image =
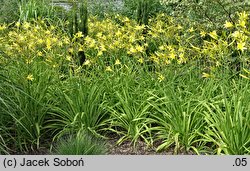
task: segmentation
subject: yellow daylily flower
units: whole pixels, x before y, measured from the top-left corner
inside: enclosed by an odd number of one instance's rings
[[[116,65],[120,65],[121,63],[119,59],[116,59],[115,64]]]
[[[245,46],[246,43],[244,42],[238,42],[237,45],[237,50],[239,50],[243,52],[243,51],[247,49]]]
[[[201,31],[200,33],[201,37],[205,37],[206,36],[206,32],[205,31]]]
[[[111,67],[109,66],[107,66],[105,71],[112,72],[113,71]]]
[[[159,82],[161,82],[166,78],[161,74],[159,74],[158,77]]]
[[[233,24],[231,22],[227,21],[226,21],[224,25],[225,28],[229,28],[233,27]]]
[[[29,81],[33,81],[34,79],[33,75],[31,74],[30,74],[25,78]]]
[[[218,38],[218,36],[216,30],[213,31],[208,34],[212,37],[212,38],[217,40]]]

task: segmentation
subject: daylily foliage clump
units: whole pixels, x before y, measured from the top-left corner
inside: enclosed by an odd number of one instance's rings
[[[0,84],[0,127],[0,153],[35,150],[40,149],[45,142],[53,142],[70,134],[89,134],[96,137],[108,139],[111,133],[118,136],[117,144],[129,141],[136,147],[137,142],[144,141],[149,147],[157,144],[157,150],[167,150],[172,149],[175,154],[183,151],[187,152],[213,154],[249,154],[250,148],[250,110],[249,75],[250,29],[249,14],[244,11],[237,14],[237,21],[228,20],[221,24],[220,29],[213,29],[202,24],[193,23],[188,19],[176,19],[165,14],[160,13],[150,18],[147,24],[140,23],[135,20],[122,15],[106,16],[102,19],[96,16],[90,16],[88,20],[88,34],[79,31],[70,36],[67,31],[68,22],[63,23],[63,27],[54,25],[48,20],[39,18],[31,21],[17,22],[9,24],[0,24],[0,75],[1,79]],[[83,65],[78,64],[79,52],[84,52],[85,57]]]

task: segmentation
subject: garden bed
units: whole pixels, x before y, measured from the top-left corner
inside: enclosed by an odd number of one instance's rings
[[[92,8],[82,1],[73,3],[71,12],[48,5],[47,1],[26,0],[19,3],[12,1],[1,1],[0,16],[0,154],[29,154],[94,155],[106,154],[117,155],[144,155],[221,154],[242,155],[250,153],[250,64],[250,23],[247,3],[236,4],[218,1],[201,1],[198,5],[195,1],[170,3],[157,0],[123,0],[124,6],[117,11],[110,8]],[[2,12],[11,6],[15,9],[13,15],[8,15]],[[227,9],[235,10],[230,16]]]

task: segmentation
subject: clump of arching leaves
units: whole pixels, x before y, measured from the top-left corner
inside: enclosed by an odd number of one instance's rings
[[[95,16],[91,16],[88,21],[88,35],[84,35],[81,31],[76,32],[72,37],[62,31],[45,19],[37,19],[33,21],[18,22],[14,24],[0,24],[0,63],[1,70],[0,95],[0,153],[22,152],[40,149],[46,141],[54,141],[66,135],[78,133],[84,131],[96,137],[109,139],[109,133],[115,133],[118,137],[118,144],[128,141],[132,142],[135,147],[138,141],[144,141],[149,147],[158,142],[157,150],[163,150],[174,149],[174,153],[192,151],[198,154],[250,154],[250,109],[249,105],[250,95],[248,90],[250,77],[249,64],[250,35],[249,14],[244,11],[237,14],[238,20],[233,22],[228,20],[223,23],[220,30],[208,28],[204,25],[193,23],[188,19],[183,19],[182,24],[174,18],[162,13],[149,19],[147,25],[121,15],[107,16],[101,20]],[[78,51],[84,51],[86,59],[82,66],[76,63]]]

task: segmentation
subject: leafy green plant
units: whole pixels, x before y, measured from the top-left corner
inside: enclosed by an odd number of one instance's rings
[[[41,18],[45,18],[50,20],[54,22],[58,20],[59,18],[63,19],[64,18],[64,14],[62,13],[66,13],[62,8],[56,7],[55,7],[52,5],[50,0],[20,0],[19,5],[19,21],[29,21],[35,19]]]
[[[1,136],[0,137],[0,152],[1,156],[3,154],[9,154],[9,150],[6,143],[5,142],[4,138]],[[1,134],[3,134],[2,130],[0,130]]]
[[[194,0],[181,0],[183,1],[175,0],[160,0],[160,2],[165,9],[166,13],[172,16],[176,16],[180,17],[180,20],[182,18],[183,14],[193,21],[199,22],[199,24],[204,23],[206,23],[207,27],[209,27],[213,28],[217,27],[221,28],[222,27],[221,23],[222,23],[226,20],[233,22],[234,22],[235,15],[237,12],[244,11],[244,10],[249,11],[250,5],[249,1],[247,0],[233,1],[235,0],[198,0],[200,1]]]
[[[72,1],[72,8],[69,14],[70,14],[69,19],[69,28],[70,34],[73,38],[73,34],[74,35],[80,31],[85,36],[89,35],[88,34],[88,1],[86,0],[81,0],[79,4],[75,1]]]
[[[109,112],[111,117],[109,121],[109,128],[106,130],[117,133],[120,138],[117,142],[118,145],[125,141],[130,140],[136,147],[136,143],[140,140],[145,141],[148,145],[152,144],[152,140],[150,136],[150,132],[149,130],[150,124],[150,120],[148,117],[150,113],[151,108],[147,101],[149,97],[147,91],[141,87],[137,85],[133,74],[123,73],[114,85],[107,88],[110,89],[110,100],[106,107]]]
[[[52,151],[54,151],[53,153],[57,155],[102,155],[107,153],[107,150],[105,142],[102,141],[104,140],[97,139],[90,136],[83,132],[82,132],[75,135],[70,135],[66,137],[62,138],[60,138]]]
[[[150,10],[149,12],[149,1],[147,0],[140,0],[139,2],[138,0],[137,15],[137,19],[139,23],[140,24],[148,25],[146,24],[148,24],[149,14]]]
[[[70,132],[77,132],[80,130],[84,130],[96,136],[100,136],[100,131],[106,123],[108,116],[106,111],[103,106],[106,102],[105,98],[105,94],[104,90],[99,81],[89,82],[80,77],[81,78],[73,78],[69,79],[65,86],[61,85],[55,88],[51,93],[51,95],[56,103],[56,105],[51,106],[51,110],[49,118],[47,124],[46,128],[54,132],[54,139],[61,137],[61,136]]]
[[[233,84],[234,89],[230,91],[226,88],[221,86],[221,90],[223,95],[221,100],[213,101],[203,104],[207,109],[204,114],[205,120],[207,124],[205,134],[202,136],[204,137],[203,141],[208,142],[213,144],[212,146],[216,154],[222,154],[241,155],[250,153],[250,126],[249,128],[250,118],[249,111],[250,109],[248,105],[250,97],[248,92],[249,84],[248,82],[243,85],[246,87],[242,87],[236,83]]]
[[[124,3],[123,8],[121,11],[122,14],[129,17],[134,19],[138,18],[138,13],[139,15],[143,13],[143,11],[147,11],[146,15],[143,16],[147,17],[151,17],[154,16],[158,13],[164,12],[164,7],[165,6],[161,5],[160,0],[124,0]],[[145,17],[144,19],[146,19]]]
[[[2,111],[6,116],[10,118],[10,123],[6,124],[6,126],[12,126],[8,129],[9,135],[16,141],[12,145],[15,150],[23,152],[31,150],[35,150],[40,148],[41,142],[45,133],[43,127],[45,117],[49,109],[47,105],[51,103],[50,99],[47,95],[49,89],[52,84],[55,83],[54,71],[50,68],[43,62],[36,62],[28,64],[24,63],[23,64],[21,60],[14,64],[17,66],[12,66],[10,65],[6,67],[10,73],[8,73],[7,77],[10,81],[9,86],[4,88],[6,92],[5,99],[5,105]]]
[[[72,38],[73,41],[77,42],[82,46],[84,42],[84,38],[88,35],[89,28],[88,27],[88,1],[86,0],[81,0],[80,2],[74,1],[72,1],[72,8],[70,12],[69,13],[69,20],[68,18],[69,24],[69,33]],[[85,62],[86,58],[85,52],[82,49],[77,52],[79,53],[72,54],[70,55],[75,56],[76,60],[77,58],[77,63],[78,65],[82,65]]]
[[[10,138],[8,136],[8,130],[7,125],[8,125],[6,121],[7,121],[11,118],[7,116],[6,115],[4,112],[4,108],[8,108],[9,106],[8,102],[5,100],[7,100],[6,96],[7,96],[6,88],[4,88],[8,85],[7,82],[8,82],[6,77],[5,76],[4,69],[0,66],[0,101],[0,154],[7,154],[9,153],[8,144],[7,144]]]
[[[19,10],[18,5],[19,1],[17,0],[0,0],[0,23],[11,23],[18,20],[19,15],[18,8]]]
[[[54,6],[50,6],[47,1],[29,0],[22,0],[20,4],[20,21],[10,24],[0,23],[0,154],[26,153],[32,150],[38,150],[43,146],[48,147],[58,140],[58,154],[94,154],[97,148],[93,137],[102,137],[109,138],[111,132],[119,137],[118,144],[129,141],[136,147],[137,142],[143,141],[150,145],[154,143],[159,144],[158,150],[174,149],[175,154],[182,152],[195,152],[199,154],[249,154],[249,80],[242,80],[239,76],[243,67],[245,72],[240,75],[249,79],[249,14],[245,12],[232,14],[230,0],[222,1],[216,0],[186,1],[168,0],[164,7],[163,0],[124,0],[124,15],[106,15],[103,10],[99,12],[102,16],[89,16],[89,9],[94,8],[86,0],[72,1],[72,9],[69,13],[68,21],[60,20],[63,26],[70,25],[68,29],[53,24],[57,19],[57,13]],[[15,21],[18,19],[8,19],[1,13],[1,21]],[[79,61],[79,66],[74,62],[77,57],[82,57]],[[8,2],[0,0],[6,7]],[[188,16],[186,20],[181,12]],[[106,8],[105,3],[99,8]],[[165,13],[173,15],[178,17],[171,17]],[[233,17],[238,15],[238,21]],[[200,14],[194,10],[201,10]],[[223,12],[223,16],[216,16]],[[66,33],[70,31],[71,37]],[[72,149],[67,148],[71,145]]]
[[[79,29],[86,37],[88,34],[88,1],[84,0],[82,0],[80,4],[79,12],[80,18]]]
[[[174,145],[175,155],[180,150],[184,149],[186,151],[192,150],[198,153],[199,137],[199,132],[203,132],[204,122],[202,118],[202,107],[198,101],[194,99],[195,95],[190,92],[183,92],[179,89],[176,90],[165,87],[160,91],[163,91],[164,96],[159,96],[155,95],[155,96],[150,103],[156,111],[150,117],[154,118],[154,122],[157,125],[151,129],[156,133],[156,140],[163,140],[162,144],[158,146],[157,150],[161,150],[166,149]]]

